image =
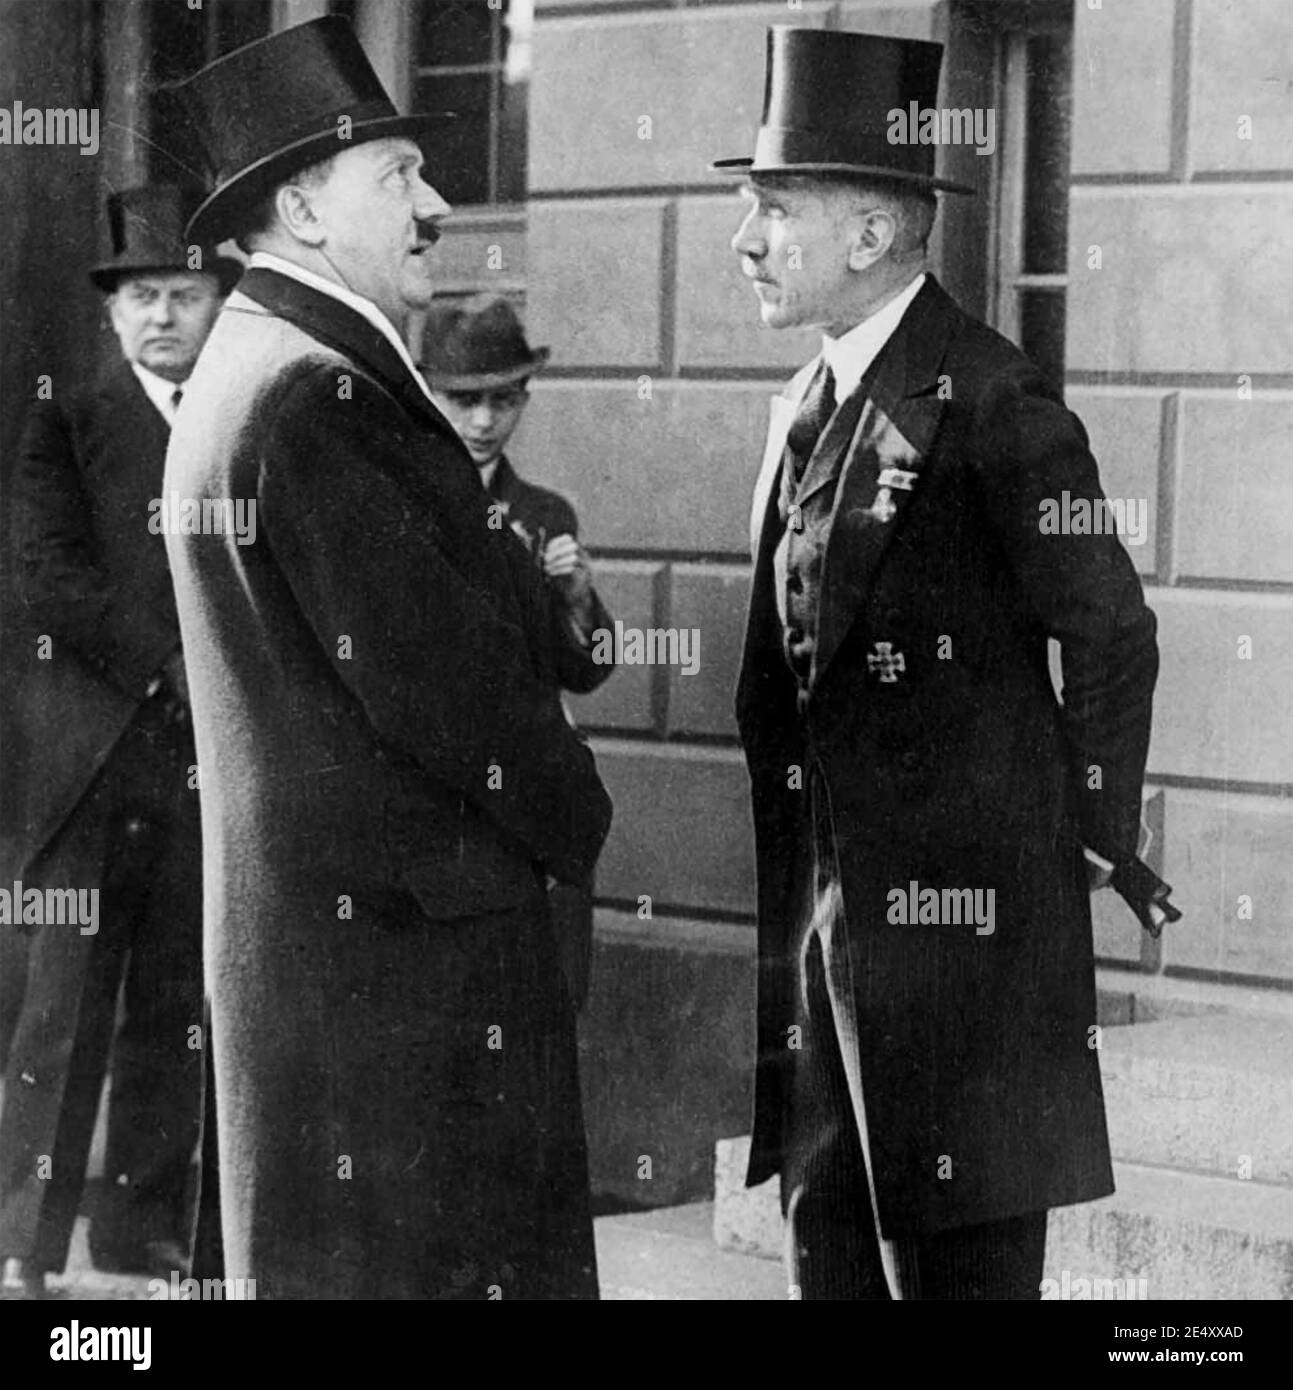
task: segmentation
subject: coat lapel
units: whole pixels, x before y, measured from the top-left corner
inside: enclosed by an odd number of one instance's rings
[[[823,563],[814,667],[809,680],[814,688],[819,683],[869,592],[877,568],[915,493],[922,487],[924,470],[946,403],[939,395],[938,370],[963,316],[931,275],[881,354],[840,473]]]
[[[264,267],[254,267],[242,276],[236,291],[359,363],[381,380],[409,412],[457,440],[456,432],[424,392],[387,338],[368,320],[345,303],[306,284]]]

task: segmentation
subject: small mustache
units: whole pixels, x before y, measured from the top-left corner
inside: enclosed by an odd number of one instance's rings
[[[437,219],[415,219],[415,225],[419,245],[433,246],[441,239],[443,234],[440,223]]]

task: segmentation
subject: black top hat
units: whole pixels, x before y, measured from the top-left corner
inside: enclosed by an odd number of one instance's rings
[[[942,46],[933,42],[882,37],[854,32],[775,26],[768,30],[764,109],[753,158],[716,160],[711,167],[726,172],[778,174],[815,173],[867,176],[932,189],[969,193],[974,190],[934,175],[935,146],[924,143],[889,143],[890,112],[897,109],[906,114],[914,101],[922,110],[936,107]]]
[[[114,192],[107,199],[109,238],[107,258],[89,270],[90,279],[101,291],[112,292],[122,277],[132,274],[194,272],[197,268],[189,261],[192,248],[185,238],[185,224],[201,200],[202,191],[160,182]],[[242,274],[242,263],[202,247],[201,270],[218,276],[221,294],[227,294]]]
[[[483,294],[466,301],[435,305],[428,311],[423,335],[422,370],[432,388],[450,391],[486,390],[522,380],[542,368],[551,354],[547,347],[530,350],[516,311],[505,297]]]
[[[240,232],[242,220],[275,186],[301,169],[355,145],[378,138],[422,133],[430,124],[450,118],[446,114],[401,116],[383,89],[347,19],[331,15],[285,30],[226,54],[174,88],[184,104],[210,168],[214,189],[189,223],[189,234],[219,241]]]

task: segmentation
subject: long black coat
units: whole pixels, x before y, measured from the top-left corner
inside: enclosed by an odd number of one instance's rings
[[[855,977],[861,1060],[880,1218],[885,1234],[926,1232],[1099,1197],[1113,1190],[1098,1065],[1091,923],[1083,845],[1118,863],[1135,855],[1157,656],[1154,622],[1129,559],[1114,535],[1044,535],[1038,527],[1042,500],[1102,496],[1085,431],[1033,366],[1001,336],[961,312],[931,276],[878,359],[867,403],[842,461],[821,579],[817,649],[802,721],[775,610],[771,559],[779,533],[776,480],[794,400],[777,402],[753,516],[756,565],[737,709],[752,785],[758,863],[759,1035],[751,1184],[779,1171],[793,1001],[791,854],[799,839],[810,763],[824,779],[831,804]],[[919,887],[994,890],[995,932],[979,935],[974,927],[891,922],[891,891]],[[1048,675],[1047,638],[1061,643],[1064,693],[1060,703]],[[877,508],[882,468],[914,473],[910,490],[895,486]],[[878,644],[887,642],[906,668],[886,683]]]
[[[163,537],[148,532],[148,501],[158,495],[169,430],[127,363],[121,359],[94,387],[34,403],[24,430],[10,498],[12,534],[22,538],[17,591],[7,622],[3,718],[4,774],[0,802],[0,882],[18,879],[65,821],[140,708],[168,656],[179,649],[180,636]],[[51,638],[47,660],[41,658],[40,638]],[[97,879],[99,864],[83,871]]]
[[[562,991],[540,875],[576,880],[591,870],[611,812],[590,752],[565,721],[540,636],[544,597],[519,545],[487,521],[487,499],[466,450],[380,334],[349,307],[273,272],[252,269],[226,305],[193,375],[168,456],[166,487],[180,496],[257,503],[255,543],[214,535],[168,536],[188,666],[202,783],[207,981],[212,1000],[226,1275],[257,1280],[257,1297],[399,1297],[580,1296],[580,1269],[566,1282],[553,1268],[586,1237],[591,1250],[571,1011]]]
[[[0,1016],[0,1053],[8,1053],[10,1089],[0,1130],[0,1249],[44,1269],[63,1267],[109,1054],[113,1055],[113,1098],[108,1120],[107,1162],[115,1179],[91,1226],[94,1255],[135,1261],[146,1239],[183,1237],[184,1193],[197,1128],[200,1056],[184,1047],[185,1029],[201,1019],[199,815],[196,793],[188,789],[194,742],[162,667],[179,650],[180,635],[163,536],[150,531],[150,502],[160,495],[169,429],[124,359],[96,383],[35,402],[25,422],[8,501],[17,554],[17,590],[6,616],[0,783],[3,828],[0,881],[38,887],[73,885],[101,894],[99,932],[90,936],[56,923],[29,930],[0,925],[3,1012]],[[113,1021],[122,980],[130,1025],[114,1039]],[[53,1156],[54,1181],[38,1173],[40,1155]]]

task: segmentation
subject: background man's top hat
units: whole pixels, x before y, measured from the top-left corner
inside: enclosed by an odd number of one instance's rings
[[[854,32],[775,26],[768,30],[764,107],[753,158],[729,158],[713,162],[714,170],[752,174],[839,174],[874,178],[924,188],[969,193],[974,190],[934,175],[936,145],[889,142],[890,110],[908,111],[913,101],[923,110],[936,107],[942,45],[923,41],[880,37]]]
[[[109,240],[107,258],[89,270],[91,282],[104,293],[113,291],[122,277],[134,274],[194,272],[197,268],[218,276],[221,294],[227,294],[242,274],[243,266],[234,259],[219,256],[209,246],[203,246],[200,268],[190,263],[191,247],[185,236],[185,225],[202,199],[201,190],[187,189],[175,184],[156,183],[114,192],[106,199]]]
[[[463,302],[433,305],[427,315],[422,342],[422,370],[432,388],[449,391],[475,391],[492,389],[520,381],[544,367],[551,353],[547,347],[530,350],[516,311],[505,297],[483,294]]]
[[[361,143],[378,138],[417,135],[448,115],[400,115],[381,85],[347,19],[331,15],[280,32],[229,53],[172,88],[181,98],[209,168],[214,189],[189,222],[190,236],[219,241],[239,233],[245,218],[276,186],[304,168]]]

